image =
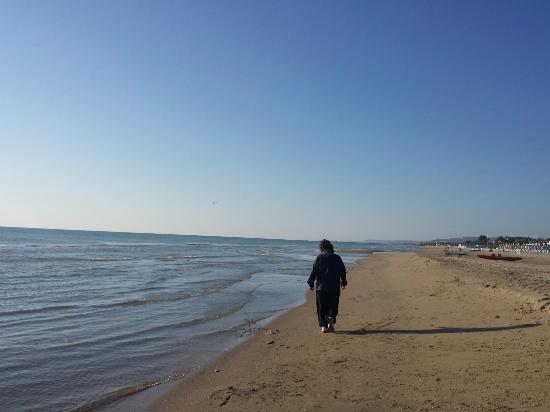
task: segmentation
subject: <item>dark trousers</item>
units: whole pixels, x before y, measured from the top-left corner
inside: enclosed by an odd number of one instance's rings
[[[328,327],[328,317],[332,317],[333,323],[336,323],[336,318],[338,313],[338,309],[340,293],[339,289],[334,290],[328,289],[330,290],[316,290],[316,301],[317,311],[319,326],[323,327]]]

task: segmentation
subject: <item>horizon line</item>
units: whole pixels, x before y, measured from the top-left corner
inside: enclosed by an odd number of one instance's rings
[[[215,235],[205,234],[201,235],[197,234],[168,233],[150,232],[117,231],[110,230],[94,229],[57,228],[47,227],[8,226],[0,225],[0,229],[13,229],[36,230],[67,231],[98,233],[110,233],[144,235],[171,236],[185,236],[208,237],[237,238],[245,239],[262,240],[296,241],[317,242],[320,240],[304,239],[297,239],[275,238],[264,237],[244,236],[235,236]],[[371,243],[394,242],[425,242],[425,240],[387,239],[372,239],[370,240],[331,240],[331,242],[342,243]]]
[[[15,229],[65,231],[100,233],[111,233],[143,235],[172,236],[185,236],[208,237],[237,238],[245,239],[266,240],[291,241],[298,241],[315,242],[320,241],[317,239],[298,239],[278,238],[247,236],[225,235],[197,234],[169,233],[130,231],[122,231],[98,229],[84,229],[66,228],[44,227],[12,226],[6,226],[0,225],[0,229]],[[462,235],[464,236],[435,237],[430,239],[377,239],[355,240],[331,240],[331,242],[350,243],[378,243],[391,242],[414,243],[427,243],[439,241],[449,241],[458,239],[475,238],[478,236]],[[490,238],[495,238],[500,236],[517,237],[527,237],[535,239],[532,235],[486,235]],[[537,237],[545,240],[550,236],[544,237]]]

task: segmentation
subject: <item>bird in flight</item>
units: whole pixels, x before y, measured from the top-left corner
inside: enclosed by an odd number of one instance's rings
[[[211,201],[211,206],[215,206],[218,202],[219,201],[213,201],[212,203]]]

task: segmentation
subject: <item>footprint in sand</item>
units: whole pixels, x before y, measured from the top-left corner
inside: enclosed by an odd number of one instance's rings
[[[396,322],[392,320],[392,321],[372,322],[367,323],[363,328],[365,330],[379,329],[384,328],[391,325],[395,323]]]

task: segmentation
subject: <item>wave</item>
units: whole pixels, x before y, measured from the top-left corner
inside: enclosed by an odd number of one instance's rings
[[[82,348],[108,344],[112,343],[128,345],[130,343],[137,343],[141,340],[136,338],[145,334],[149,334],[169,328],[191,326],[212,320],[218,319],[220,315],[208,315],[202,317],[190,320],[171,323],[152,327],[136,331],[118,335],[94,338],[70,343],[65,343],[48,346],[46,349],[52,351],[64,351],[70,348]],[[155,338],[148,337],[142,339],[146,341]]]
[[[194,246],[210,246],[213,244],[211,243],[187,243],[187,245]]]
[[[179,380],[185,377],[185,374],[181,374],[175,373],[156,380],[137,385],[124,387],[105,394],[103,397],[85,404],[72,410],[72,412],[86,412],[99,409],[121,399],[160,385]],[[189,321],[180,322],[176,325],[180,326],[184,324],[188,325],[201,323],[210,320],[217,319],[228,314],[234,313],[242,309],[250,300],[250,299],[243,302],[225,313],[207,316]],[[195,338],[209,336],[222,335],[242,329],[244,322],[224,329],[204,333],[196,336]],[[166,328],[172,328],[176,324],[170,324],[148,329],[147,332],[157,329]]]
[[[82,258],[82,260],[87,261],[121,261],[128,260],[132,259],[130,257],[118,256],[89,256],[91,257],[86,257]]]
[[[251,271],[242,273],[241,275],[235,278],[229,278],[217,280],[220,283],[219,290],[227,288],[237,283],[245,281],[251,278],[256,274],[263,272],[263,269],[257,269]]]
[[[234,278],[218,278],[206,279],[188,282],[189,285],[207,285],[216,284],[220,285],[220,289],[227,287],[239,282],[244,281],[249,279],[256,274],[263,272],[263,269],[257,269],[249,271],[243,273],[239,276]]]
[[[67,262],[75,262],[98,261],[127,261],[132,259],[126,256],[59,256],[50,256],[38,257],[26,256],[24,257],[14,257],[0,258],[0,262]]]
[[[169,261],[181,259],[194,259],[205,258],[209,256],[201,255],[185,255],[183,256],[163,256],[156,259],[158,260],[165,261]]]
[[[97,308],[105,309],[109,308],[139,306],[143,305],[181,301],[206,295],[218,292],[235,284],[249,279],[255,274],[261,272],[261,270],[256,270],[247,272],[236,278],[202,280],[188,283],[188,285],[202,286],[200,290],[189,292],[179,292],[164,294],[157,294],[134,299],[108,303],[85,306],[73,305],[63,305],[49,306],[38,308],[13,310],[11,311],[0,312],[0,316],[13,317],[28,314],[35,314],[74,309]],[[150,290],[155,288],[150,286],[141,290]]]
[[[204,295],[206,293],[199,291],[195,292],[182,292],[162,295],[162,294],[141,298],[129,300],[98,305],[94,305],[94,307],[98,307],[107,308],[124,306],[135,306],[158,303],[178,301],[200,296]]]
[[[137,337],[147,335],[144,339],[151,339],[150,334],[164,330],[197,325],[206,322],[222,318],[233,314],[241,310],[254,299],[254,294],[255,288],[246,298],[232,306],[223,310],[219,310],[213,313],[189,320],[168,323],[151,327],[136,331],[113,336],[100,337],[77,342],[60,344],[47,347],[48,350],[60,350],[64,351],[69,348],[79,348],[112,343],[127,345],[138,341]]]
[[[94,244],[91,246],[108,247],[113,247],[126,246],[130,247],[141,246],[173,246],[173,244],[172,243],[164,242],[104,242],[100,243]]]
[[[53,317],[42,318],[33,316],[29,317],[19,318],[9,321],[2,321],[2,329],[4,330],[8,328],[15,327],[19,327],[23,325],[31,325],[34,327],[44,324],[55,324],[61,321],[65,321],[75,319],[81,320],[97,314],[97,311],[87,312],[83,312],[79,311],[68,314],[60,315]],[[57,330],[59,327],[53,326],[55,327],[49,327],[33,330],[37,333],[47,331]]]
[[[73,309],[78,308],[78,306],[72,305],[58,305],[54,306],[48,306],[40,308],[24,309],[14,310],[10,311],[0,312],[0,316],[16,316],[24,314],[34,314],[60,310]]]
[[[99,408],[126,397],[156,386],[178,380],[184,377],[184,374],[172,374],[157,380],[133,386],[127,386],[108,393],[99,399],[85,404],[72,410],[72,412],[85,412],[98,409]]]
[[[236,278],[203,280],[193,282],[189,282],[188,285],[203,286],[201,289],[191,292],[179,292],[173,293],[152,295],[141,298],[133,299],[117,302],[95,305],[93,307],[109,308],[116,307],[137,306],[151,304],[171,302],[185,300],[202,296],[209,294],[218,292],[235,284],[249,279],[254,275],[262,271],[263,270],[252,270],[254,271],[247,272]]]

